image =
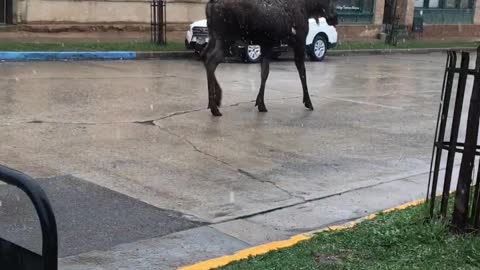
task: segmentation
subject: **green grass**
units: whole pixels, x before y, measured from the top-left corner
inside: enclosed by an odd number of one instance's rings
[[[221,269],[227,270],[284,269],[380,269],[449,269],[480,269],[480,236],[471,235],[459,236],[449,234],[447,225],[442,222],[425,222],[425,204],[403,210],[379,215],[376,219],[363,222],[353,228],[341,231],[320,233],[313,238],[286,249],[271,252],[264,255],[233,263]]]
[[[40,42],[36,43],[28,42],[0,42],[0,51],[174,51],[185,50],[184,44],[178,43],[169,43],[166,45],[155,45],[148,42],[71,42]]]
[[[388,45],[383,42],[379,41],[373,41],[371,42],[353,42],[340,44],[333,50],[347,50],[382,49],[404,49],[427,48],[442,48],[465,47],[476,47],[480,46],[480,41],[475,42],[473,41],[413,41],[399,42],[397,46]]]
[[[148,42],[63,42],[0,42],[0,51],[181,51],[185,50],[184,44],[180,43],[170,43],[161,46],[152,44]],[[404,43],[399,43],[397,47],[391,46],[379,41],[374,41],[370,42],[354,42],[339,44],[334,50],[350,50],[373,49],[394,49],[417,48],[439,48],[462,47],[475,47],[480,45],[480,42],[462,41],[437,42],[431,41],[408,41]]]

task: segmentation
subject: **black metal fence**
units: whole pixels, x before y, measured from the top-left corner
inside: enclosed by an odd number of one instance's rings
[[[399,23],[398,9],[397,0],[387,0],[385,2],[384,25],[384,30],[386,34],[386,38],[385,43],[393,45],[397,45],[398,39],[397,39]]]
[[[7,22],[7,0],[0,0],[0,24],[6,24]]]
[[[10,169],[6,167],[0,166],[0,180],[10,185],[15,186],[24,192],[29,198],[33,204],[38,215],[42,232],[42,255],[39,255],[29,250],[15,244],[7,240],[0,238],[0,269],[5,270],[57,270],[58,266],[58,247],[56,221],[49,201],[46,195],[40,186],[30,177],[20,172]]]
[[[166,44],[167,40],[166,35],[166,0],[154,0],[150,2],[151,8],[151,42],[155,44]]]
[[[434,147],[432,155],[432,166],[429,184],[429,202],[431,218],[446,218],[449,213],[449,200],[456,162],[461,160],[456,188],[452,217],[452,229],[457,232],[463,232],[480,229],[480,161],[480,148],[478,144],[480,113],[480,46],[477,50],[477,56],[474,70],[470,68],[470,55],[467,51],[461,53],[460,67],[457,67],[457,52],[453,51],[448,52],[442,95],[438,116]],[[444,166],[444,174],[443,185],[439,205],[436,201],[439,179]],[[470,77],[474,79],[470,97],[467,87],[467,81]],[[454,91],[455,80],[457,84],[456,91]],[[446,151],[446,158],[441,156]]]

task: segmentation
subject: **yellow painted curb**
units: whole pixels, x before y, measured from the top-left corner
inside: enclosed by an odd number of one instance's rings
[[[378,212],[345,224],[337,226],[331,226],[320,230],[302,234],[294,236],[286,240],[272,242],[246,249],[237,252],[233,254],[196,263],[191,265],[178,268],[178,270],[207,270],[224,266],[232,262],[267,253],[271,251],[290,247],[302,241],[310,239],[317,233],[328,231],[335,231],[342,230],[354,227],[359,223],[366,220],[370,220],[376,217]],[[424,199],[411,202],[381,211],[380,213],[386,213],[398,210],[402,210],[410,207],[419,205],[425,201]]]
[[[290,238],[287,240],[272,242],[258,246],[239,251],[231,255],[226,256],[212,259],[201,262],[188,266],[178,268],[178,270],[205,270],[219,267],[224,266],[234,261],[236,261],[249,258],[249,257],[264,254],[273,250],[280,249],[292,246],[300,242],[311,238],[311,236],[301,234]]]

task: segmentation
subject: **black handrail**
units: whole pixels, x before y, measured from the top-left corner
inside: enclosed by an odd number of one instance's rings
[[[55,217],[47,196],[41,187],[31,177],[20,172],[0,165],[0,180],[10,185],[15,186],[23,191],[29,198],[33,204],[39,217],[42,233],[42,251],[43,269],[54,270],[58,270],[58,249],[57,230]]]

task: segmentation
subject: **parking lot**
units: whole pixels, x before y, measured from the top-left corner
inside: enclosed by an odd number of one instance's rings
[[[251,246],[336,224],[422,197],[427,188],[428,172],[436,119],[442,84],[445,55],[435,53],[422,55],[330,56],[322,63],[307,62],[307,77],[315,111],[308,111],[303,107],[301,86],[294,63],[282,61],[272,63],[265,96],[268,113],[259,113],[254,106],[260,82],[260,66],[238,63],[222,64],[216,73],[224,92],[223,118],[213,118],[207,108],[206,75],[202,64],[195,60],[40,62],[0,63],[0,163],[25,172],[38,180],[51,198],[59,227],[61,267],[67,269],[167,269],[226,254]],[[39,235],[33,211],[16,191],[0,185],[0,192],[6,199],[0,208],[0,231],[8,233],[4,237],[38,250]]]

